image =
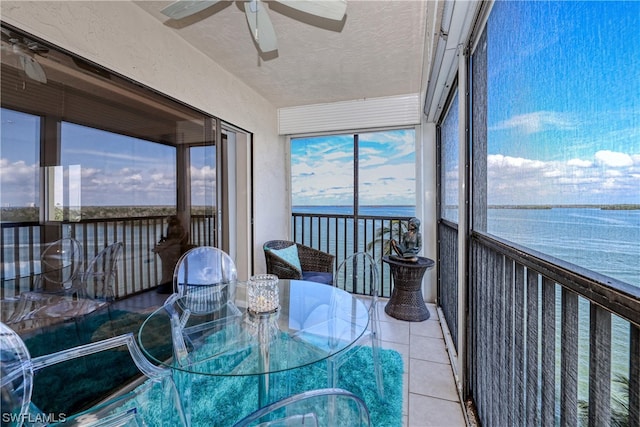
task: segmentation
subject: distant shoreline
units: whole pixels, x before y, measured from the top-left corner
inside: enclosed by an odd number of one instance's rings
[[[70,214],[80,215],[75,221],[79,220],[119,218],[148,217],[155,216],[157,217],[175,215],[175,206],[85,206],[78,211],[65,208],[60,213],[60,218],[68,219]],[[610,205],[598,204],[549,204],[547,205],[489,205],[488,209],[538,210],[557,209],[590,209],[631,211],[632,210],[640,210],[640,204],[614,204]],[[0,212],[0,222],[11,222],[38,221],[39,215],[39,207],[1,207]],[[337,208],[350,209],[350,205],[327,205],[323,206],[311,205],[297,205],[292,207],[293,214],[298,209],[307,210],[316,209]],[[378,208],[410,209],[416,207],[411,205],[368,205],[360,207],[365,209]],[[207,207],[194,206],[192,212],[197,215],[212,215],[214,209]],[[458,207],[450,205],[446,209],[455,209]]]
[[[598,204],[550,204],[548,205],[489,205],[487,209],[520,209],[518,210],[527,209],[537,210],[552,209],[590,209],[613,210],[640,210],[640,204],[614,204],[610,205]],[[448,206],[448,208],[457,208],[457,206]]]
[[[614,210],[640,210],[640,204],[615,204],[611,205],[589,204],[580,204],[566,205],[560,204],[562,205],[490,205],[488,209],[591,209]]]
[[[609,205],[603,204],[546,204],[542,205],[489,205],[487,209],[578,209],[576,208],[585,209],[619,210],[640,210],[640,204],[613,204]],[[292,210],[299,208],[305,209],[333,207],[342,208],[350,208],[350,205],[297,205],[292,206]],[[382,208],[386,207],[401,208],[412,208],[415,206],[409,205],[366,205],[360,207],[367,208]],[[454,209],[458,206],[448,205],[447,209]]]

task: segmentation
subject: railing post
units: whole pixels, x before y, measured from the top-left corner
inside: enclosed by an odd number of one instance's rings
[[[590,317],[590,346],[589,369],[589,426],[599,426],[610,425],[611,419],[611,314],[604,309],[594,304],[591,304]]]

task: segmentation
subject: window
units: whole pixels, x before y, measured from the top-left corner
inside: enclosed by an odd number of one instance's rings
[[[409,218],[415,216],[416,207],[415,184],[415,129],[402,129],[366,133],[297,138],[291,139],[291,185],[293,220],[292,225],[292,236],[295,241],[336,255],[336,266],[349,254],[359,251],[369,251],[376,259],[390,251],[389,238],[398,239]],[[390,296],[391,280],[389,270],[380,266],[382,270],[381,279],[381,295]]]
[[[302,138],[291,139],[291,184],[292,204],[294,211],[306,207],[326,207],[333,206],[335,210],[339,206],[343,213],[353,214],[354,186],[354,150],[355,144],[353,135],[333,135],[320,137]]]
[[[167,213],[175,213],[176,199],[176,149],[174,147],[65,122],[61,126],[62,139],[61,164],[70,174],[74,167],[79,168],[79,187],[80,203],[76,204],[70,203],[69,206],[77,206],[84,219],[123,216],[122,208],[133,208],[137,206],[154,206],[167,208]],[[69,191],[75,185],[69,178]]]
[[[640,58],[637,54],[640,38],[637,28],[640,6],[638,2],[503,2],[494,2],[484,33],[477,42],[472,61],[473,228],[633,285],[640,286],[640,104]],[[624,389],[620,380],[629,377],[630,343],[630,324],[620,317],[611,316],[611,362],[612,398]],[[578,367],[577,380],[580,405],[589,399],[589,345],[595,342],[590,336],[590,302],[580,297],[576,316],[579,324]],[[568,323],[556,316],[556,354],[560,353],[562,329]],[[628,409],[611,400],[612,419],[625,414]],[[555,285],[555,304],[558,309],[566,295]],[[557,378],[562,368],[558,363],[556,370]],[[537,316],[530,309],[526,316]]]
[[[441,210],[440,214],[443,218],[458,223],[459,170],[458,103],[458,96],[456,91],[440,129],[441,129],[441,174],[440,181],[442,195]]]
[[[1,211],[0,220],[4,222],[38,221],[39,217],[38,210],[39,202],[39,165],[40,117],[7,109],[2,107],[1,112],[0,145],[1,149],[0,168],[0,203]]]
[[[304,207],[319,206],[343,213],[353,214],[356,206],[360,213],[390,213],[391,207],[404,207],[411,210],[410,216],[415,213],[415,132],[412,128],[368,133],[291,139],[291,161],[292,203],[294,212]]]
[[[190,173],[191,179],[191,198],[192,214],[204,214],[211,211],[211,207],[214,207],[216,203],[215,172],[216,161],[215,156],[215,146],[200,146],[198,147],[191,147],[190,152],[190,159],[191,169]]]
[[[474,57],[474,87],[483,85],[484,74],[477,72],[476,57],[486,56],[486,107],[474,102],[474,108],[486,110],[486,159],[487,231],[493,234],[635,285],[640,286],[640,173],[640,92],[634,89],[640,86],[640,59],[637,54],[640,38],[637,25],[640,8],[639,2],[495,2],[486,31],[486,43],[481,41]],[[480,194],[483,186],[475,177],[474,182]]]

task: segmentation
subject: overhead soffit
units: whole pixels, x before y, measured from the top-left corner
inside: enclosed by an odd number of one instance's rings
[[[427,11],[435,3],[424,1],[386,1],[348,0],[347,13],[342,22],[323,20],[298,12],[274,2],[269,2],[269,14],[278,38],[278,49],[275,53],[260,55],[251,37],[243,10],[243,2],[222,2],[193,16],[177,21],[164,16],[160,12],[170,1],[140,1],[135,3],[204,54],[259,93],[276,107],[285,107],[418,93],[422,92],[423,68]],[[434,42],[430,34],[426,39],[427,47]]]

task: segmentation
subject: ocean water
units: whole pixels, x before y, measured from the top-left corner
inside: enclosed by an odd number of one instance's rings
[[[612,210],[592,208],[555,208],[551,209],[490,209],[488,217],[488,232],[495,235],[588,269],[625,282],[632,285],[640,287],[640,210]]]
[[[488,232],[497,236],[635,286],[640,287],[640,210],[610,210],[594,208],[555,208],[551,209],[488,209]],[[415,206],[366,206],[360,208],[359,215],[399,217],[410,217],[415,215]],[[302,213],[352,215],[354,210],[349,206],[293,206],[293,213]]]

